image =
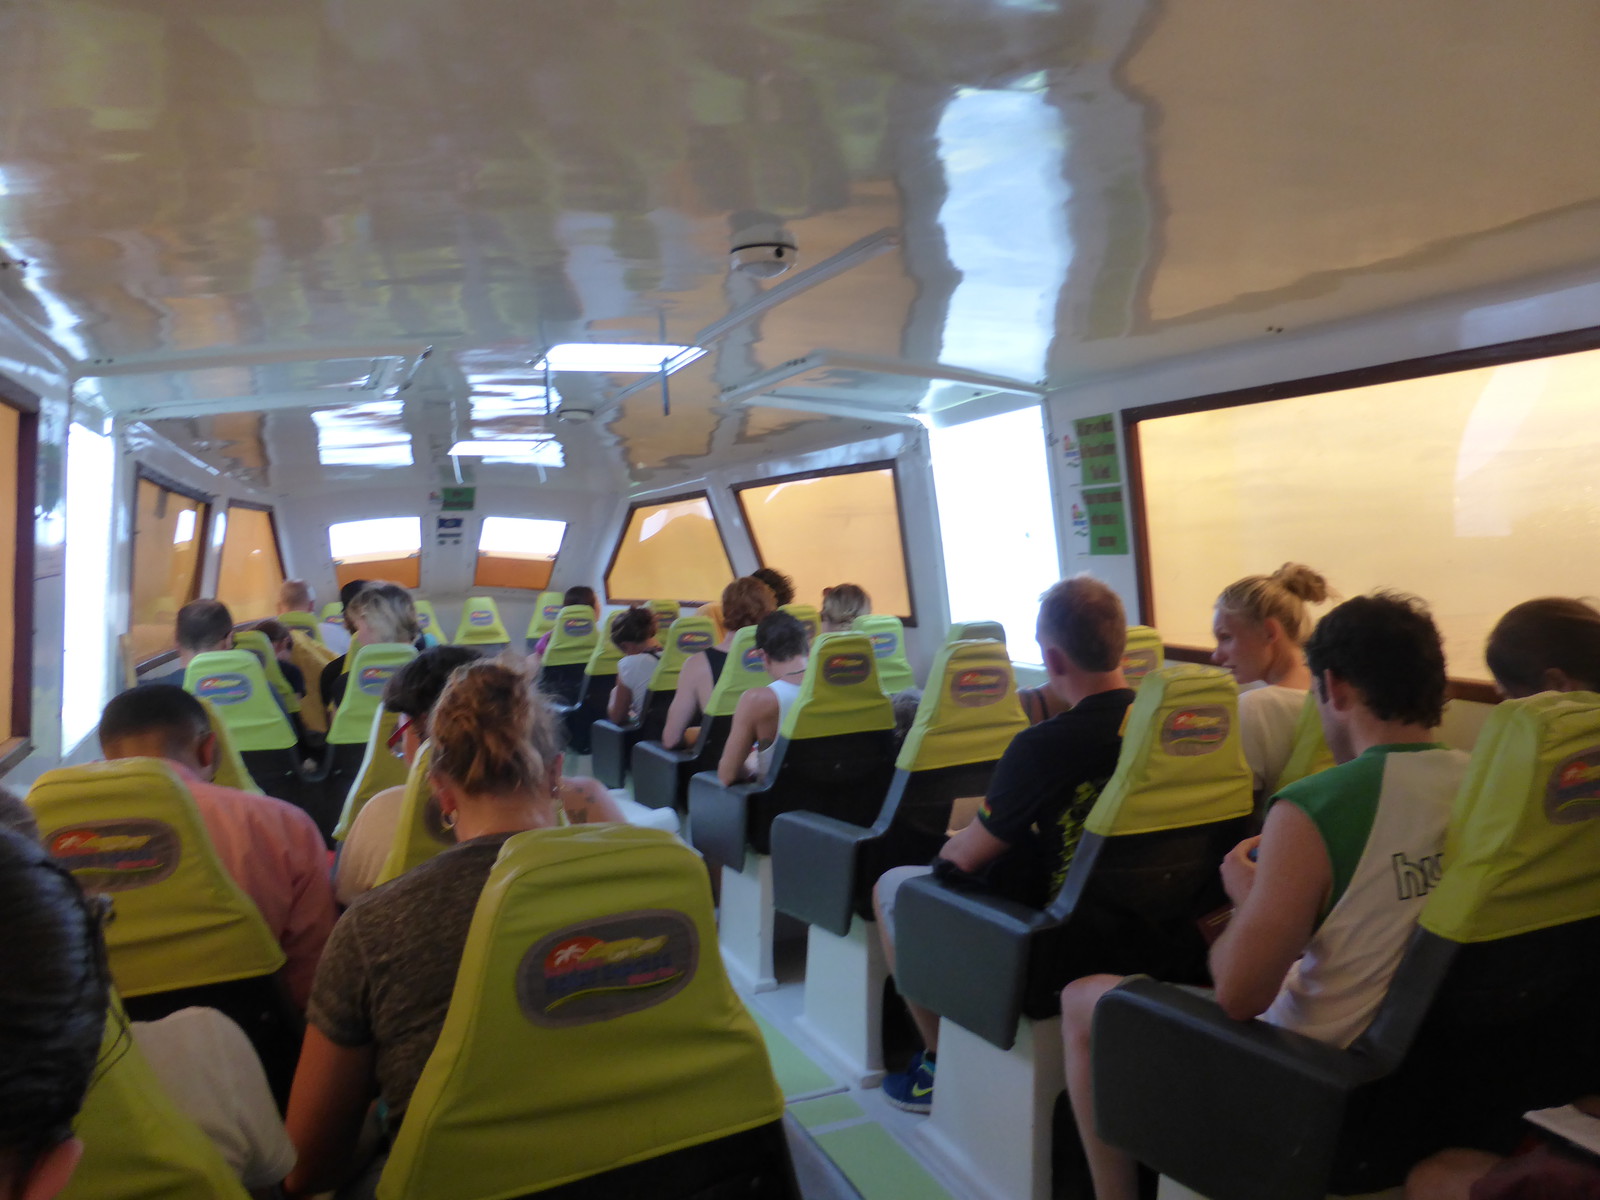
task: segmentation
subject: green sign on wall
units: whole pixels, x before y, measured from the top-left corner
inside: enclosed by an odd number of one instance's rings
[[[1117,449],[1117,432],[1115,416],[1108,414],[1075,420],[1075,427],[1082,468],[1082,481],[1085,486],[1121,483],[1120,468]]]
[[[441,489],[441,509],[446,512],[459,511],[472,511],[475,506],[475,487],[469,486],[446,486]]]
[[[1089,550],[1090,555],[1122,555],[1128,553],[1126,522],[1122,488],[1086,489],[1082,494],[1088,518]]]

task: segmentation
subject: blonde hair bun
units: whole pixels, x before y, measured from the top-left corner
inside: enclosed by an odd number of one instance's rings
[[[1269,577],[1292,595],[1309,604],[1319,604],[1329,598],[1330,590],[1326,580],[1322,575],[1304,564],[1291,562],[1283,565]]]

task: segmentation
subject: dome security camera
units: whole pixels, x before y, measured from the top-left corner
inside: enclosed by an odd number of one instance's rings
[[[787,272],[794,263],[798,254],[795,239],[780,223],[761,223],[744,228],[735,233],[730,248],[730,263],[733,270],[761,279],[770,279]]]

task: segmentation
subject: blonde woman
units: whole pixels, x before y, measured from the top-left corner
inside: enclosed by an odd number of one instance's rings
[[[859,585],[845,583],[823,590],[820,618],[823,632],[850,630],[855,619],[871,613],[871,598]]]
[[[336,710],[343,697],[348,674],[345,670],[345,660],[363,646],[394,643],[415,645],[421,650],[421,626],[411,594],[400,585],[388,582],[376,582],[368,584],[347,603],[344,616],[353,634],[351,649],[324,667],[320,680],[321,694],[330,710]]]
[[[757,624],[778,606],[775,594],[766,583],[752,576],[735,579],[724,589],[721,598],[723,637],[713,648],[690,656],[681,667],[678,685],[665,722],[661,743],[668,748],[677,748],[691,743],[689,727],[698,721],[721,673],[736,632],[743,627]]]
[[[1240,731],[1245,757],[1252,773],[1255,793],[1262,802],[1272,796],[1293,748],[1294,730],[1312,681],[1302,648],[1313,627],[1309,606],[1323,602],[1331,595],[1325,578],[1299,562],[1285,564],[1270,575],[1247,576],[1227,586],[1218,597],[1212,625],[1217,647],[1212,656],[1213,664],[1229,669],[1242,689],[1239,698]]]

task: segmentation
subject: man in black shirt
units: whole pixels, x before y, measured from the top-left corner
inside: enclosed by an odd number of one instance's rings
[[[1056,584],[1042,596],[1037,631],[1050,693],[1068,710],[1018,733],[998,762],[977,818],[947,841],[931,868],[897,868],[884,874],[874,891],[879,930],[891,970],[894,964],[893,898],[905,880],[928,872],[1041,909],[1061,887],[1087,816],[1116,767],[1127,711],[1135,696],[1120,668],[1126,640],[1126,616],[1118,595],[1100,581],[1084,575]],[[930,1111],[939,1018],[935,1013],[907,1003],[928,1048],[910,1070],[884,1078],[884,1097],[897,1107],[916,1112]]]

